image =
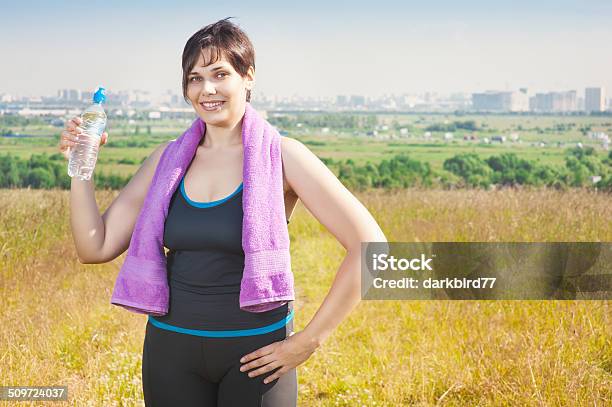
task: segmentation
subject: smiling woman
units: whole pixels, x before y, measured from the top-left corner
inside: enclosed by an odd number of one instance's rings
[[[297,372],[294,366],[276,380],[263,382],[264,377],[240,370],[239,357],[270,344],[281,342],[293,333],[293,301],[287,301],[264,312],[249,312],[240,308],[239,297],[245,262],[245,255],[242,244],[243,216],[242,165],[243,158],[241,128],[254,77],[254,49],[247,36],[236,26],[225,19],[203,28],[188,40],[183,53],[183,96],[206,125],[200,146],[172,198],[164,226],[164,246],[168,247],[167,269],[170,276],[170,301],[168,314],[158,316],[149,316],[143,350],[143,387],[146,404],[155,406],[188,405],[295,406],[297,402]],[[270,374],[280,371],[278,365]]]
[[[182,83],[183,95],[186,101],[191,104],[210,130],[208,135],[209,139],[217,138],[212,133],[225,133],[225,129],[235,127],[234,119],[241,116],[244,111],[244,102],[250,102],[255,70],[255,52],[252,44],[245,33],[226,19],[221,22],[195,34],[188,40],[184,48],[182,60],[183,78]]]
[[[100,218],[91,181],[71,180],[71,205],[80,209],[71,213],[71,226],[80,262],[88,264],[110,262],[130,248],[117,279],[111,302],[135,312],[148,313],[142,360],[142,381],[146,406],[233,406],[286,407],[297,406],[297,366],[305,362],[360,301],[361,242],[386,242],[386,237],[370,213],[313,152],[296,139],[284,137],[251,106],[250,101],[255,72],[255,49],[244,32],[225,18],[194,33],[185,46],[182,59],[184,99],[190,103],[198,117],[184,134],[157,147]],[[304,329],[294,333],[294,294],[287,224],[298,199],[334,236],[348,252],[320,309]]]

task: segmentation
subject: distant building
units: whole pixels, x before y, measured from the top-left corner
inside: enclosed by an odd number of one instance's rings
[[[92,91],[82,91],[81,94],[81,101],[87,102],[91,102],[93,99],[94,92]],[[107,95],[107,100],[110,95],[108,93]]]
[[[350,98],[350,102],[349,102],[351,107],[361,107],[365,106],[365,97],[360,95],[351,95]]]
[[[67,114],[67,109],[39,109],[23,108],[16,113],[20,116],[55,116],[62,117]]]
[[[592,139],[609,140],[609,137],[607,133],[598,131],[589,131],[587,134],[588,137]]]
[[[79,101],[81,98],[81,91],[77,89],[60,89],[62,90],[58,90],[58,99],[68,101]]]
[[[594,87],[590,88],[585,88],[585,112],[600,112],[605,110],[605,89],[602,87]]]
[[[578,110],[577,95],[576,90],[572,90],[568,91],[541,93],[536,93],[535,97],[530,98],[529,105],[530,111],[535,112],[573,112]]]
[[[502,112],[520,112],[529,110],[529,100],[525,89],[518,92],[514,91],[505,91],[501,92],[497,91],[487,91],[483,93],[472,93],[472,105],[474,110],[479,111]]]
[[[610,150],[609,149],[610,138],[608,134],[604,132],[594,132],[592,131],[587,133],[587,136],[592,139],[599,140],[601,141],[602,148],[606,151]]]
[[[127,106],[129,102],[129,93],[125,91],[113,92],[109,91],[107,94],[107,99],[106,103],[109,105],[116,105]],[[85,101],[90,102],[93,96],[89,91],[87,100],[84,98]]]

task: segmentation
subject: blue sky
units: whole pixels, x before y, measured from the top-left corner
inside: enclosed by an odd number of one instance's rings
[[[181,1],[108,1],[52,2],[20,1],[2,5],[0,16],[0,92],[24,95],[54,94],[58,88],[90,89],[103,82],[110,90],[143,89],[158,92],[167,89],[179,92],[181,76],[180,59],[184,44],[191,34],[207,24],[229,16],[249,35],[256,49],[256,91],[280,96],[355,94],[373,96],[391,93],[479,91],[490,89],[513,89],[526,86],[535,91],[577,89],[581,92],[585,86],[605,86],[612,94],[612,1],[523,1],[323,1],[313,0],[299,4],[276,1],[241,2]]]

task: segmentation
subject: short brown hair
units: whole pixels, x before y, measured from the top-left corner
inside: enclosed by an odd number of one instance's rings
[[[238,72],[243,78],[247,73],[250,65],[255,69],[255,53],[254,48],[246,33],[236,25],[228,20],[234,17],[228,17],[211,24],[207,25],[192,35],[186,43],[182,56],[182,66],[183,74],[182,85],[184,100],[188,102],[187,94],[188,80],[189,74],[197,62],[199,57],[204,49],[210,49],[211,60],[205,62],[206,66],[216,62],[224,55],[236,72]],[[246,102],[250,102],[251,91],[247,90]]]

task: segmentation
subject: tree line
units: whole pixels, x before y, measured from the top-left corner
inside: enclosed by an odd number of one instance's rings
[[[473,153],[462,153],[445,160],[443,164],[443,171],[434,171],[428,163],[414,159],[404,152],[377,163],[356,164],[353,159],[337,160],[326,158],[320,158],[348,189],[361,191],[373,188],[379,188],[388,190],[414,187],[452,189],[453,188],[486,188],[525,185],[563,189],[574,187],[589,187],[612,193],[612,151],[601,157],[593,147],[575,148],[567,149],[563,167],[546,165],[521,158],[514,153],[504,153],[483,158]],[[14,188],[69,189],[71,180],[67,173],[67,163],[61,154],[35,154],[26,160],[8,153],[0,156],[0,188]],[[132,176],[123,176],[96,171],[93,178],[96,189],[122,189],[129,181]],[[592,176],[601,177],[595,184]]]

